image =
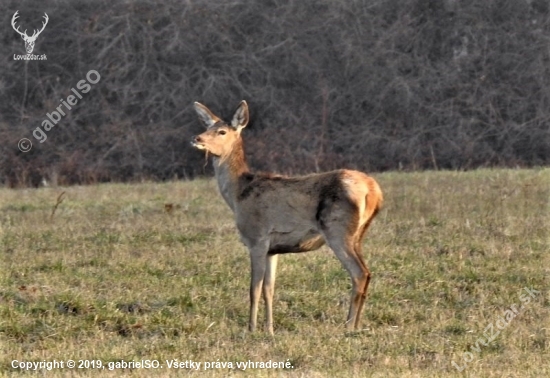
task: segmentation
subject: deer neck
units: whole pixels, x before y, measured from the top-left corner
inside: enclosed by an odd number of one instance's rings
[[[242,141],[240,139],[235,142],[233,149],[229,155],[222,157],[214,157],[214,164],[215,174],[219,189],[222,196],[234,213],[235,211],[236,201],[238,193],[239,177],[244,174],[249,172],[249,168],[246,161]]]

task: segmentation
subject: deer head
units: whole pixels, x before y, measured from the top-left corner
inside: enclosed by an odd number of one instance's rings
[[[235,112],[230,125],[227,124],[215,115],[205,106],[197,102],[194,103],[195,110],[200,119],[207,128],[205,132],[193,138],[192,145],[197,149],[206,151],[212,155],[223,159],[231,153],[237,141],[241,140],[240,132],[247,126],[249,119],[248,104],[243,100],[239,105]]]
[[[11,23],[12,26],[15,31],[20,34],[22,38],[25,42],[25,48],[27,53],[30,54],[32,53],[34,48],[36,39],[41,33],[44,29],[48,22],[49,18],[47,14],[43,16],[45,20],[42,27],[39,31],[35,30],[33,31],[33,35],[29,37],[26,33],[26,29],[23,33],[19,31],[19,26],[15,27],[16,20],[19,16],[17,10],[12,18]]]

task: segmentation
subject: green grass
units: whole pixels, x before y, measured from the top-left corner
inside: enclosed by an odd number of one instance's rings
[[[84,187],[0,190],[0,375],[9,376],[20,371],[11,367],[11,361],[101,360],[103,364],[120,361],[160,360],[161,369],[101,370],[102,376],[173,376],[179,371],[167,369],[167,360],[203,362],[197,376],[274,376],[311,377],[337,376],[408,377],[460,376],[483,377],[550,377],[550,236],[550,169],[532,170],[485,170],[459,172],[388,173],[375,175],[385,193],[385,207],[365,237],[365,257],[373,274],[362,322],[364,330],[350,333],[343,328],[349,302],[350,279],[327,247],[315,252],[280,257],[274,307],[275,338],[261,331],[254,334],[247,333],[248,311],[249,258],[238,238],[231,215],[212,180],[131,185],[115,184]],[[490,324],[495,324],[510,306],[522,304],[519,295],[524,286],[541,291],[487,346],[478,343],[479,352],[470,352]],[[206,361],[290,361],[292,369],[203,369]],[[97,368],[43,371],[48,376],[97,376]],[[464,367],[464,352],[472,353],[473,358],[460,374],[451,362]],[[61,191],[67,192],[52,218],[52,209]],[[165,204],[173,204],[172,211],[165,211]]]

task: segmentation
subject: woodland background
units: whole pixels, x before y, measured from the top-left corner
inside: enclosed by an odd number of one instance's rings
[[[221,1],[182,0],[104,1],[2,1],[0,37],[0,153],[0,186],[36,186],[45,180],[60,185],[116,181],[164,180],[212,174],[201,153],[190,147],[191,136],[203,130],[192,109],[193,100],[202,102],[227,119],[242,99],[249,101],[252,122],[243,134],[251,167],[285,173],[300,173],[346,167],[369,171],[443,169],[465,170],[494,166],[525,167],[547,165],[550,159],[550,3],[546,0],[421,0],[333,1],[329,0]],[[92,69],[101,73],[101,81],[47,134],[48,139],[40,145],[31,133],[70,93],[70,89]],[[22,39],[10,26],[11,17],[19,9],[21,30],[39,28],[45,11],[50,21],[37,40],[34,54],[47,54],[47,61],[15,61],[12,55],[25,53]],[[34,142],[31,152],[20,153],[16,142],[25,137]]]

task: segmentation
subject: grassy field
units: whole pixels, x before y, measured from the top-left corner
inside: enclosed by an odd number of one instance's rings
[[[0,190],[0,376],[10,376],[24,372],[12,363],[74,360],[78,367],[38,371],[40,376],[170,376],[192,370],[168,368],[168,362],[202,362],[194,376],[389,377],[539,377],[550,376],[550,169],[533,170],[482,170],[467,172],[388,173],[375,175],[385,193],[385,206],[365,238],[365,256],[373,275],[362,322],[364,329],[350,334],[343,329],[351,290],[348,275],[329,249],[280,257],[274,307],[275,336],[247,332],[248,310],[249,260],[244,247],[239,241],[230,211],[222,201],[214,181],[100,185],[84,187]],[[158,359],[159,369],[109,369],[109,364]],[[270,361],[289,363],[292,368],[253,368],[247,363]],[[62,202],[53,210],[62,191]]]

